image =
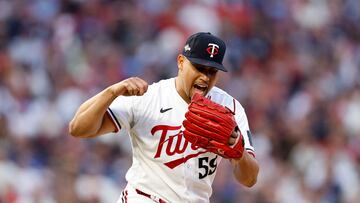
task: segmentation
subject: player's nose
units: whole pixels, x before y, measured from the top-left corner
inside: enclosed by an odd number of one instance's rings
[[[200,81],[202,81],[204,83],[208,84],[210,81],[210,76],[203,73],[202,73],[200,77]]]

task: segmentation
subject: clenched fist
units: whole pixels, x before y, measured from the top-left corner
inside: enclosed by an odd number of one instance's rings
[[[113,85],[111,87],[112,92],[117,96],[123,95],[124,96],[140,96],[144,94],[147,90],[148,86],[148,83],[142,79],[137,77],[131,77]]]

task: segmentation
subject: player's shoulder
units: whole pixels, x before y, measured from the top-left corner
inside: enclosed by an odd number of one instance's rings
[[[214,86],[209,92],[207,95],[211,100],[215,102],[228,107],[232,107],[236,104],[238,106],[243,110],[243,107],[238,100],[225,91],[218,87]]]
[[[229,94],[225,91],[218,87],[214,86],[209,92],[207,95],[207,96],[211,98],[211,100],[218,102],[220,102],[228,100],[233,100],[234,98]]]
[[[150,94],[148,93],[152,94],[155,93],[159,93],[159,91],[163,91],[169,88],[172,84],[173,83],[175,82],[175,78],[169,78],[167,79],[163,79],[153,83],[149,85],[147,93]]]
[[[155,104],[161,99],[161,95],[166,95],[170,94],[166,91],[170,91],[169,88],[168,88],[173,80],[173,78],[169,78],[171,79],[166,79],[160,80],[149,85],[147,90],[143,95],[139,96],[134,96],[128,97],[133,106],[138,109],[146,108],[150,108],[151,105]]]

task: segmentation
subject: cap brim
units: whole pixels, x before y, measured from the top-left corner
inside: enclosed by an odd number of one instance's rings
[[[185,57],[192,63],[202,65],[215,68],[216,69],[226,72],[228,72],[226,68],[221,64],[214,62],[202,59],[197,58]]]

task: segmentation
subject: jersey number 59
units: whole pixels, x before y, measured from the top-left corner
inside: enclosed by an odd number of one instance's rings
[[[199,172],[199,179],[202,179],[209,175],[213,174],[216,170],[217,166],[217,160],[216,162],[217,156],[215,156],[215,158],[209,160],[209,157],[203,157],[199,158],[199,169],[204,169],[202,170],[204,173]]]

